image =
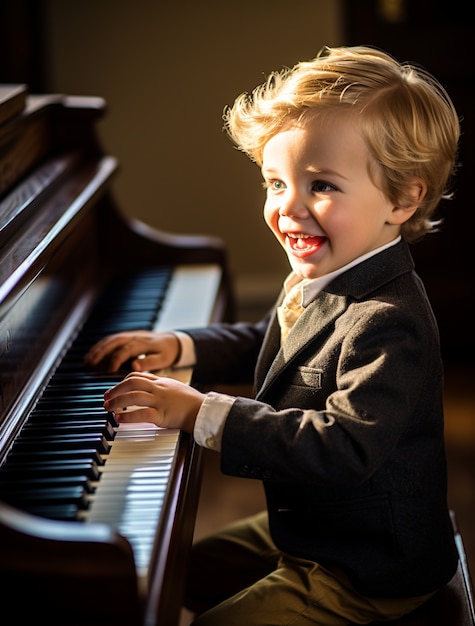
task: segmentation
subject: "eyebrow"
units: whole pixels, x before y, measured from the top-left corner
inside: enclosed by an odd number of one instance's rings
[[[348,178],[339,173],[334,170],[327,168],[319,169],[309,168],[305,170],[308,174],[315,176],[334,176],[346,181]],[[273,167],[262,167],[261,172],[263,176],[267,174],[267,175],[271,174],[278,173]]]
[[[309,173],[316,176],[327,176],[325,175],[335,176],[339,178],[345,180],[349,180],[344,176],[338,172],[334,170],[328,168],[318,169],[318,170],[311,168],[310,168],[306,171]]]

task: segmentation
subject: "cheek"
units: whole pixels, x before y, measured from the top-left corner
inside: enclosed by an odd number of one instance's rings
[[[263,211],[264,219],[271,232],[272,232],[277,241],[285,248],[285,238],[282,234],[279,229],[279,211],[272,208],[267,204],[266,204]]]
[[[267,225],[274,231],[278,229],[278,222],[279,214],[277,209],[275,209],[269,201],[265,201],[263,213],[264,219]]]
[[[329,201],[324,203],[320,203],[318,208],[316,220],[325,231],[327,235],[343,234],[347,231],[351,232],[354,228],[359,226],[361,220],[357,218],[356,212],[351,210],[348,211],[336,203]]]

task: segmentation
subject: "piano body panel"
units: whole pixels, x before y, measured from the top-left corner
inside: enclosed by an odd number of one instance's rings
[[[164,509],[168,514],[163,515],[157,538],[153,558],[154,566],[149,584],[148,600],[145,609],[144,626],[174,626],[178,623],[183,600],[189,553],[189,548],[192,543],[201,483],[202,467],[202,450],[193,443],[191,436],[185,433],[180,433],[181,439],[172,481],[169,487]],[[174,599],[167,605],[161,601],[161,596]],[[188,498],[183,496],[188,492]]]
[[[104,112],[104,102],[98,98],[74,98],[55,95],[27,97],[25,109],[0,124],[0,475],[29,420],[108,284],[131,270],[138,273],[164,268],[218,268],[219,278],[213,302],[209,303],[209,322],[232,319],[232,292],[225,249],[220,239],[201,235],[163,233],[127,216],[117,207],[109,186],[117,171],[117,160],[103,153],[94,126]],[[24,608],[37,622],[42,615],[48,624],[75,625],[173,626],[178,620],[199,495],[202,455],[190,436],[180,432],[145,580],[138,576],[133,544],[116,529],[101,524],[47,519],[3,502],[0,488],[0,573],[2,585],[2,609],[17,596],[12,590],[27,587],[30,600]],[[179,306],[191,309],[185,293]],[[111,310],[117,304],[112,297]]]
[[[2,609],[6,615],[15,615],[15,624],[38,623],[41,616],[48,625],[63,626],[81,625],[140,626],[143,622],[143,607],[139,596],[133,555],[129,543],[122,537],[105,526],[61,522],[37,518],[0,502],[1,553],[0,566],[0,578]],[[24,601],[17,601],[22,589],[26,595]]]

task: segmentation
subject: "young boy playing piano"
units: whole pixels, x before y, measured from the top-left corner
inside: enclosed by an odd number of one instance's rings
[[[240,96],[225,114],[226,129],[236,145],[261,167],[267,193],[264,218],[286,253],[291,269],[275,307],[261,323],[220,324],[174,333],[129,332],[106,337],[87,354],[87,363],[116,370],[127,360],[144,353],[146,358],[132,360],[133,372],[106,393],[104,406],[122,422],[145,421],[191,432],[199,445],[219,451],[223,473],[264,481],[268,511],[237,523],[194,545],[186,604],[199,615],[194,623],[201,626],[320,625],[330,626],[393,619],[421,605],[453,576],[458,561],[447,507],[442,394],[443,377],[437,325],[421,281],[414,271],[409,245],[437,228],[433,212],[446,193],[455,164],[459,132],[458,115],[442,86],[422,69],[401,64],[383,52],[369,47],[325,48],[316,58],[272,75],[261,87]],[[194,365],[194,384],[255,381],[254,399],[212,392],[204,394],[191,386],[147,372],[174,365]],[[291,330],[280,331],[279,323],[293,307],[285,294],[291,294],[298,305]],[[127,412],[131,404],[142,408]]]

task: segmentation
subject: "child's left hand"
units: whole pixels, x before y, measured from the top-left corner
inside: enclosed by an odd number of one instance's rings
[[[114,413],[118,422],[150,422],[160,427],[167,428],[177,428],[192,434],[197,414],[205,397],[203,393],[186,384],[170,378],[157,376],[146,372],[132,372],[119,383],[104,393],[104,408],[108,411]]]

